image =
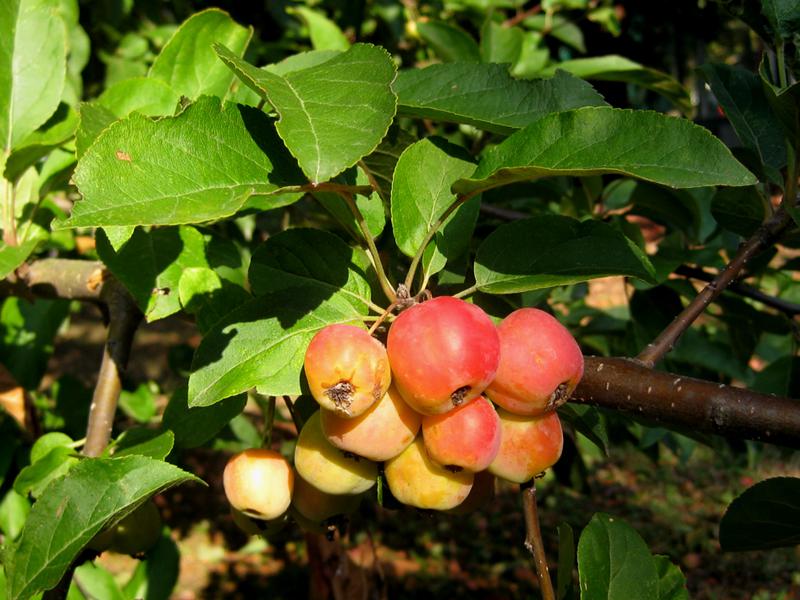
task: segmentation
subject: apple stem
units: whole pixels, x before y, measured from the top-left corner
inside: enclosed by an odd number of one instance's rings
[[[525,546],[532,555],[543,600],[555,600],[555,594],[550,576],[540,526],[536,498],[535,482],[533,480],[522,488],[523,508],[526,530]]]

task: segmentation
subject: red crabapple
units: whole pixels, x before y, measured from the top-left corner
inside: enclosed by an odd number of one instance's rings
[[[304,364],[305,372],[311,393],[321,407],[334,412],[343,417],[354,417],[360,415],[384,396],[390,384],[391,372],[385,347],[365,330],[353,325],[336,324],[324,327],[314,336],[307,349]]]
[[[515,414],[530,416],[540,415],[553,410],[566,401],[575,389],[583,373],[583,356],[577,343],[566,328],[548,313],[534,308],[524,308],[515,311],[506,317],[498,327],[501,349],[500,363],[495,377],[486,390],[486,395],[496,404]]]
[[[530,480],[536,475],[555,464],[560,457],[563,446],[563,433],[557,413],[551,412],[541,416],[533,417],[520,416],[498,408],[501,425],[501,444],[497,455],[488,470],[496,476],[509,481],[522,484]]]
[[[443,296],[413,306],[402,312],[392,324],[388,334],[387,348],[395,385],[405,400],[418,412],[432,415],[444,413],[479,396],[493,379],[500,359],[500,344],[496,328],[490,319],[479,307],[456,298]]]
[[[460,406],[446,413],[439,415],[426,415],[422,420],[422,431],[425,447],[431,459],[446,467],[458,467],[477,472],[486,469],[496,456],[500,446],[500,420],[491,402],[482,396],[469,403]]]

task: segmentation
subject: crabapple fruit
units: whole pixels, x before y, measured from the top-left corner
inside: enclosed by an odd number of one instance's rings
[[[295,449],[294,461],[297,472],[308,483],[320,490],[329,494],[357,494],[365,491],[375,484],[377,477],[377,466],[374,462],[341,450],[332,445],[325,436],[322,429],[320,412],[316,411],[306,422],[299,434]]]
[[[112,551],[122,554],[134,555],[143,553],[155,546],[161,536],[162,522],[158,509],[153,502],[147,501],[121,520],[114,528],[113,540],[109,548]]]
[[[498,408],[497,412],[501,422],[501,444],[497,455],[488,470],[496,476],[509,481],[522,484],[530,480],[536,475],[556,463],[560,456],[563,446],[563,433],[558,415],[554,412],[535,417],[520,416]]]
[[[500,420],[491,402],[482,396],[469,403],[458,407],[446,413],[438,415],[426,415],[422,420],[422,431],[425,447],[431,459],[448,468],[459,467],[475,472],[485,470],[496,456],[500,446]]]
[[[230,504],[236,509],[251,517],[266,520],[276,519],[286,512],[290,504],[294,481],[294,474],[287,460],[277,452],[267,449],[252,448],[244,451],[231,458],[226,465],[223,475],[224,490]]]
[[[462,503],[468,496],[473,484],[474,474],[466,469],[455,472],[447,470],[430,459],[426,452],[422,438],[418,436],[413,443],[400,454],[386,463],[384,471],[387,483],[394,497],[401,503],[424,509],[448,510]]]
[[[485,507],[494,499],[495,493],[495,476],[487,470],[475,473],[474,478],[473,486],[467,498],[459,505],[447,511],[448,513],[456,515],[466,515]]]
[[[319,523],[336,516],[350,514],[355,511],[361,500],[361,494],[327,494],[306,481],[298,474],[295,480],[295,490],[292,500],[292,509],[311,521]]]
[[[384,397],[359,416],[354,418],[342,418],[331,412],[324,410],[320,411],[322,428],[328,440],[339,449],[356,454],[377,462],[385,461],[399,454],[411,444],[419,431],[422,417],[403,401],[394,386],[390,386]]]
[[[274,519],[266,520],[250,517],[244,513],[231,507],[231,515],[235,524],[246,534],[251,535],[269,536],[279,532],[285,527],[288,522],[288,512]]]
[[[523,308],[510,313],[497,327],[500,339],[501,357],[495,377],[486,390],[486,394],[494,403],[515,414],[527,416],[540,415],[553,410],[566,401],[575,389],[583,373],[583,356],[577,343],[568,330],[551,315],[541,310],[533,308]]]
[[[357,417],[384,396],[391,382],[391,371],[385,347],[365,330],[355,325],[336,324],[324,327],[314,336],[307,349],[304,362],[305,373],[311,393],[320,406],[343,417]]]
[[[444,413],[479,396],[493,379],[500,359],[500,343],[496,328],[487,315],[479,307],[456,298],[443,296],[412,306],[401,313],[391,325],[387,342],[387,349],[395,384],[402,397],[418,412],[431,415]]]

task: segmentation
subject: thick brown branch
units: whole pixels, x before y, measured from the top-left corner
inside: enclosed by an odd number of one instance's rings
[[[713,433],[733,438],[756,440],[800,449],[800,401],[751,391],[746,389],[696,379],[650,369],[631,359],[587,357],[583,379],[573,394],[572,401],[584,403],[624,412],[660,425],[684,428],[694,431]]]
[[[525,546],[532,555],[543,600],[555,600],[555,595],[550,576],[543,543],[537,509],[535,482],[531,481],[528,485],[522,488],[523,511],[526,528]]]
[[[644,348],[637,358],[645,366],[652,367],[662,359],[673,347],[683,333],[718,295],[735,279],[748,262],[762,250],[773,243],[787,228],[793,221],[791,216],[784,208],[780,208],[775,214],[762,224],[753,236],[744,243],[734,257],[726,266],[653,341]]]
[[[69,259],[51,258],[38,260],[32,263],[22,265],[15,272],[0,282],[0,296],[12,295],[28,298],[56,298],[87,301],[100,301],[105,281],[110,277],[101,262]]]

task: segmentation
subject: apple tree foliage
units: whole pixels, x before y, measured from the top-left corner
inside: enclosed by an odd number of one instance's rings
[[[516,307],[557,304],[587,354],[635,356],[697,292],[680,274],[682,264],[713,273],[772,212],[779,197],[795,219],[800,131],[800,3],[790,0],[718,3],[761,37],[765,52],[758,70],[709,60],[694,76],[711,90],[733,131],[724,142],[694,120],[696,105],[681,80],[627,57],[591,53],[582,28],[615,36],[623,26],[610,3],[553,0],[532,6],[516,1],[431,3],[325,2],[307,6],[276,2],[259,27],[215,7],[157,23],[139,2],[81,3],[74,0],[6,0],[0,4],[0,195],[3,210],[0,270],[8,282],[45,256],[98,260],[127,290],[147,323],[179,314],[195,322],[201,338],[183,372],[186,381],[161,412],[148,385],[121,392],[119,410],[140,426],[118,432],[101,457],[79,454],[90,398],[78,381],[65,377],[40,391],[55,335],[70,320],[67,300],[5,297],[0,308],[0,360],[14,382],[39,399],[45,433],[33,441],[8,418],[0,419],[0,529],[3,545],[0,599],[34,598],[69,575],[93,536],[171,485],[200,485],[197,477],[178,466],[180,450],[212,443],[222,430],[235,431],[243,448],[261,443],[242,413],[247,394],[302,396],[302,357],[313,334],[327,324],[371,322],[392,302],[401,284],[408,293],[459,294],[500,318]],[[798,395],[797,322],[772,306],[724,293],[706,322],[690,328],[666,360],[671,371],[787,396]],[[668,558],[651,554],[643,537],[617,517],[597,513],[574,542],[564,529],[558,585],[560,597],[686,599],[684,575]],[[720,541],[725,551],[779,547],[800,542],[799,479],[765,480],[732,502],[721,523]],[[167,535],[143,560],[125,587],[88,561],[73,574],[103,598],[167,597],[177,574],[176,548]],[[775,261],[774,247],[747,266],[749,286],[787,303],[800,298],[795,287],[797,259]],[[632,293],[627,307],[603,310],[585,304],[587,281],[606,276],[626,276]],[[579,434],[603,447],[614,441],[605,423],[614,418],[593,408],[567,406],[563,415]],[[657,243],[646,243],[639,225],[645,220],[664,231]],[[676,447],[697,443],[675,432],[661,431],[661,442]],[[800,246],[796,229],[779,241],[790,250]],[[604,89],[626,90],[629,102],[603,96]],[[575,560],[579,578],[568,581]],[[654,431],[631,426],[636,435]]]

